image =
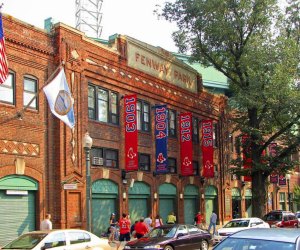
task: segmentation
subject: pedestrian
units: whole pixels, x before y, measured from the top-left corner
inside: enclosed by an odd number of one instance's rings
[[[147,233],[149,232],[149,230],[147,226],[144,221],[144,219],[145,218],[141,217],[139,222],[135,225],[136,236],[138,239],[142,237]]]
[[[176,215],[175,217],[174,212],[170,212],[170,213],[167,217],[167,222],[166,220],[167,224],[175,224],[176,222]]]
[[[149,217],[146,217],[144,221],[147,226],[149,231],[152,229],[152,214],[151,213],[147,216]]]
[[[135,226],[138,222],[139,221],[135,221],[135,222],[132,226],[131,224],[130,232],[132,237],[135,238],[136,238],[136,235]]]
[[[118,223],[115,216],[115,213],[112,213],[110,217],[109,225],[110,224],[108,231],[109,237],[108,236],[108,241],[109,243],[115,240],[116,240],[115,237],[116,227]]]
[[[204,229],[203,222],[203,216],[201,212],[200,211],[196,214],[195,218],[195,222],[196,226],[200,229]]]
[[[213,211],[210,217],[210,223],[208,229],[209,234],[210,232],[211,227],[213,227],[213,235],[215,235],[216,230],[217,214],[216,215],[215,211]]]
[[[159,214],[157,214],[155,218],[155,222],[154,226],[157,227],[161,226],[162,224],[163,226],[163,222]]]
[[[49,214],[46,214],[45,219],[41,222],[40,226],[40,230],[52,230],[51,214],[47,213]]]
[[[121,244],[121,242],[125,241],[126,244],[126,241],[130,241],[130,225],[131,223],[129,219],[128,220],[128,215],[125,213],[123,213],[122,216],[123,217],[119,220],[120,234],[119,240]],[[120,243],[116,249],[118,250]]]

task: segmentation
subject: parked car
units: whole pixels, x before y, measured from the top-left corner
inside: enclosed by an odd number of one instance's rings
[[[299,223],[297,224],[300,225],[300,211],[297,211],[295,215],[298,220]]]
[[[168,224],[157,227],[153,229],[147,234],[143,237],[139,239],[128,242],[124,247],[124,249],[128,250],[132,249],[136,250],[143,249],[153,249],[160,250],[158,249],[171,250],[178,249],[191,250],[195,249],[208,250],[211,243],[211,235],[206,231],[197,228],[196,226],[183,224],[174,224],[172,225]]]
[[[239,250],[243,249],[254,250],[284,250],[300,250],[300,230],[281,228],[272,228],[268,229],[260,228],[254,228],[237,232],[229,236],[213,248],[215,250]]]
[[[217,235],[214,238],[214,244],[218,243],[223,240],[230,235],[238,231],[239,231],[252,228],[270,228],[269,224],[265,222],[259,218],[253,217],[249,218],[242,218],[234,219],[230,221],[217,231]]]
[[[102,239],[93,234],[89,232],[84,230],[70,229],[60,229],[62,230],[40,231],[35,231],[26,233],[2,247],[2,250],[9,249],[20,249],[43,250],[53,248],[57,250],[61,250],[65,249],[72,250],[83,250],[87,249],[92,250],[108,250],[111,248],[108,244],[107,239]]]
[[[263,218],[263,220],[267,222],[272,227],[283,227],[294,228],[298,228],[299,224],[298,220],[295,215],[295,214],[289,211],[275,210],[266,214]]]

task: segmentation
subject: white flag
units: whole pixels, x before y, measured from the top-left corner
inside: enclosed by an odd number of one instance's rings
[[[63,68],[61,70],[55,78],[47,85],[43,88],[43,90],[47,98],[48,102],[50,108],[52,113],[58,118],[62,120],[63,122],[71,128],[73,128],[75,124],[74,112],[73,107],[73,102],[71,96],[71,95]]]

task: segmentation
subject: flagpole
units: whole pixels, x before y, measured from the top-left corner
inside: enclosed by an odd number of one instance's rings
[[[43,88],[49,84],[52,79],[61,68],[65,63],[63,60],[59,65],[52,73],[47,80],[43,85],[27,104],[26,106],[22,108],[22,110],[16,112],[16,114],[14,116],[7,119],[1,122],[0,121],[0,125],[10,121],[16,118],[21,119],[23,118],[23,114],[28,108],[32,102],[36,99],[39,94],[43,89]],[[0,8],[2,7],[1,5]]]

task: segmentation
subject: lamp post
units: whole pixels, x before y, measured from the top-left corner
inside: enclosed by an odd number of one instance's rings
[[[93,141],[88,132],[86,132],[83,139],[83,147],[85,151],[86,161],[86,214],[87,226],[87,230],[91,232],[91,185],[90,166],[90,152],[92,145]]]
[[[291,175],[290,174],[286,174],[287,183],[288,191],[288,203],[289,211],[291,211],[291,207],[290,192],[290,181]]]

